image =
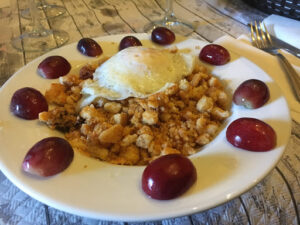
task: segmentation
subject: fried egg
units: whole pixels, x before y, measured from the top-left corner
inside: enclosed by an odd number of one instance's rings
[[[130,97],[144,98],[152,94],[162,91],[171,86],[192,72],[195,66],[195,56],[178,51],[173,51],[166,49],[157,49],[138,46],[136,47],[129,47],[119,52],[98,67],[93,74],[93,80],[85,83],[82,90],[83,98],[81,103],[81,107],[90,104],[100,97],[112,100],[121,100]]]

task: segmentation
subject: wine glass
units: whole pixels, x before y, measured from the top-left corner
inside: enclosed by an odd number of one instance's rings
[[[173,10],[173,0],[166,0],[166,6],[164,18],[160,20],[151,22],[144,27],[144,31],[146,32],[150,32],[157,27],[165,27],[171,30],[175,33],[185,36],[186,36],[192,33],[195,29],[194,25],[188,22],[179,19],[175,17]]]
[[[32,18],[32,30],[29,32],[24,32],[19,37],[13,38],[11,42],[14,47],[19,50],[27,52],[41,52],[50,50],[61,46],[69,40],[69,36],[67,32],[60,30],[53,30],[47,29],[43,27],[40,21],[37,8],[34,0],[29,0],[29,4],[30,14]]]
[[[52,4],[48,4],[46,1],[42,0],[40,0],[39,3],[37,3],[38,12],[45,13],[46,17],[46,19],[49,19],[54,18],[63,15],[66,11],[66,9],[64,7]],[[22,18],[29,19],[33,18],[32,17],[29,8],[22,10],[21,13]],[[39,17],[42,18],[44,17]]]

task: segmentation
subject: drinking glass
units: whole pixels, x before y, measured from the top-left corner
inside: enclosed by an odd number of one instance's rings
[[[190,34],[195,30],[194,25],[188,22],[179,19],[175,17],[173,10],[173,0],[166,0],[166,6],[164,18],[160,20],[151,22],[144,27],[144,31],[146,32],[150,32],[157,27],[165,27],[171,30],[175,33],[185,36],[189,35]]]
[[[42,0],[40,0],[38,4],[37,2],[37,6],[39,14],[41,13],[45,13],[46,17],[46,19],[49,19],[57,17],[63,15],[66,11],[66,9],[64,7],[52,4],[48,4],[46,1]],[[21,13],[22,18],[29,19],[33,18],[32,17],[29,8],[22,10]],[[42,17],[41,17],[39,18],[44,18]]]
[[[41,24],[36,5],[34,0],[29,0],[29,4],[30,14],[32,18],[32,30],[29,32],[24,32],[19,37],[13,38],[11,42],[14,47],[19,50],[27,52],[42,52],[50,50],[61,46],[69,40],[69,36],[67,32],[60,30],[53,30],[47,29]]]

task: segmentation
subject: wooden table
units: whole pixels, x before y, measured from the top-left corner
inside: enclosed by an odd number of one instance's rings
[[[299,224],[300,204],[300,125],[293,121],[292,134],[286,152],[274,170],[260,183],[244,194],[218,207],[192,215],[159,221],[135,223],[127,222],[111,222],[85,218],[60,211],[41,203],[25,194],[16,187],[0,172],[0,224],[54,224],[135,224],[181,224],[188,225],[195,224],[285,224]],[[64,6],[67,11],[63,16],[50,20],[42,20],[43,25],[51,28],[62,29],[68,32],[70,36],[69,43],[76,42],[81,38],[124,33],[143,32],[143,28],[150,20],[156,20],[162,18],[164,5],[164,0],[53,0],[48,2]],[[173,2],[176,16],[197,24],[197,28],[192,37],[211,42],[224,35],[228,35],[236,38],[242,34],[249,34],[247,22],[264,19],[267,15],[255,9],[250,7],[240,0],[212,0],[208,1],[194,0],[177,0]],[[26,8],[27,1],[17,0],[0,1],[0,86],[4,83],[14,72],[43,53],[18,52],[10,44],[11,38],[30,28],[30,21],[20,18],[20,10]]]

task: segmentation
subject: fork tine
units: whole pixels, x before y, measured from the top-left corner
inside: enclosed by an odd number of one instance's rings
[[[263,47],[268,47],[269,43],[268,45],[268,41],[265,34],[262,22],[259,22],[259,28],[261,35],[262,43]]]
[[[266,27],[265,23],[263,23],[265,32],[268,40],[272,47],[273,44],[272,39]]]
[[[252,23],[250,23],[251,33],[251,37],[253,44],[257,47],[259,47],[257,44],[256,38],[254,33],[254,29]]]
[[[259,48],[263,47],[261,45],[261,39],[258,29],[257,23],[258,22],[254,21],[255,28],[256,38],[257,42],[256,40],[257,44],[257,47]]]

